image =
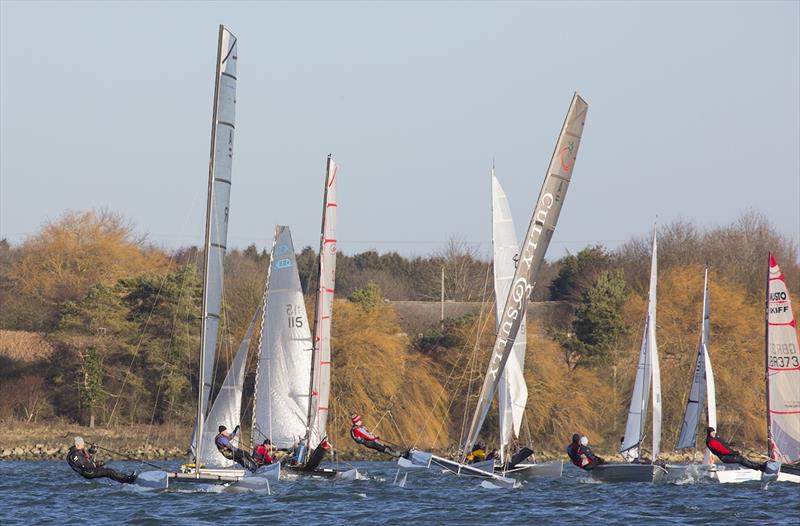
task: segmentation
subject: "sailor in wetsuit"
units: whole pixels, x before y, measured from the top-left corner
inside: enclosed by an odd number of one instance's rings
[[[571,444],[566,449],[568,455],[574,465],[588,471],[599,465],[604,464],[605,460],[594,454],[588,446],[588,438],[574,433]]]
[[[391,446],[384,444],[379,441],[380,437],[372,434],[367,429],[363,424],[361,417],[357,413],[351,416],[352,425],[350,433],[353,440],[359,444],[377,451],[391,455],[399,458],[402,454],[394,450]]]
[[[87,449],[84,441],[82,437],[76,436],[74,440],[74,444],[69,450],[67,454],[66,459],[72,469],[85,478],[89,479],[98,478],[109,478],[118,482],[125,483],[133,483],[136,477],[135,472],[128,475],[108,468],[103,467],[103,463],[96,461],[94,457],[95,453],[94,447]]]
[[[258,466],[249,453],[234,446],[231,442],[238,432],[239,426],[237,425],[232,433],[228,432],[226,426],[220,425],[218,428],[218,433],[215,437],[215,444],[219,452],[226,458],[236,462],[246,469],[253,471],[258,470]]]
[[[724,463],[735,463],[754,470],[764,471],[766,463],[760,464],[753,462],[742,456],[740,452],[731,449],[730,445],[716,436],[716,430],[712,427],[707,427],[706,447],[713,453]]]

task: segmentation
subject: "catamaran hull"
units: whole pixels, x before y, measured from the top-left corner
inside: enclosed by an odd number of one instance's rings
[[[168,472],[166,477],[170,480],[175,482],[199,484],[230,484],[242,482],[241,487],[253,485],[260,487],[264,485],[262,481],[276,482],[280,479],[281,467],[280,463],[275,463],[260,467],[255,473],[251,473],[243,469],[234,469],[218,468],[220,469],[207,468],[201,469],[198,474],[195,470],[183,472]]]
[[[506,477],[512,477],[518,480],[526,480],[543,478],[550,479],[556,479],[562,477],[563,467],[563,461],[560,460],[551,462],[528,464],[519,464],[507,471],[494,471]]]
[[[398,459],[398,465],[401,469],[430,468],[436,466],[445,471],[456,475],[490,480],[499,485],[505,487],[513,487],[516,483],[515,479],[498,474],[493,472],[493,461],[487,461],[476,464],[467,465],[425,452],[415,450],[411,450],[406,457],[402,457]]]
[[[605,464],[596,467],[589,471],[590,478],[602,482],[642,482],[649,483],[660,481],[666,472],[666,470],[660,466],[649,464]]]
[[[329,468],[319,468],[311,470],[303,469],[302,467],[286,466],[286,476],[299,477],[324,478],[338,480],[354,480],[358,479],[358,472],[356,468],[344,471],[340,471]]]
[[[745,468],[739,469],[725,469],[717,472],[716,477],[719,483],[740,483],[758,481],[762,481],[762,471]],[[782,470],[778,475],[777,482],[783,482],[800,483],[800,474],[788,473]]]

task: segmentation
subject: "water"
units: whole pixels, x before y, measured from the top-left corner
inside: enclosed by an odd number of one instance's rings
[[[529,482],[516,489],[485,489],[476,481],[428,471],[410,473],[404,488],[394,485],[395,464],[387,462],[354,462],[367,479],[347,482],[302,479],[280,482],[272,486],[272,495],[218,492],[220,488],[159,491],[146,490],[103,480],[88,481],[75,474],[65,462],[45,461],[0,462],[0,524],[71,524],[77,522],[143,524],[352,524],[407,525],[420,524],[590,524],[599,522],[614,524],[775,524],[798,524],[800,488],[797,484],[777,483],[762,491],[759,483],[722,485],[713,483],[679,484],[602,484],[582,482],[583,473],[571,466],[565,466],[563,479]],[[112,462],[111,466],[124,470],[138,469],[140,465],[128,462]],[[164,465],[177,468],[177,462]]]

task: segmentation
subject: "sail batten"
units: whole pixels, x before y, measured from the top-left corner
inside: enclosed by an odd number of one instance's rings
[[[588,106],[584,100],[576,93],[573,97],[548,168],[522,245],[519,261],[504,306],[483,385],[465,442],[462,447],[462,456],[467,454],[476,440],[490,408],[500,380],[500,376],[505,368],[518,333],[528,301],[536,280],[565,198],[571,177],[581,138]]]
[[[198,401],[196,425],[201,446],[203,440],[206,415],[211,393],[211,379],[214,368],[223,290],[223,266],[226,249],[231,183],[234,128],[224,123],[235,123],[235,111],[237,38],[221,24],[219,30],[212,123],[204,249],[205,255],[204,268]]]

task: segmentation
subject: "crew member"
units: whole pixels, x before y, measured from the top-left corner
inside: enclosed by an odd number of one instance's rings
[[[716,430],[712,427],[707,427],[706,447],[713,453],[724,463],[736,463],[748,468],[761,471],[763,472],[767,463],[760,464],[753,462],[742,456],[740,452],[731,449],[730,445],[720,438],[716,436]]]
[[[228,432],[226,426],[220,425],[218,428],[218,433],[215,437],[215,444],[219,452],[226,458],[236,462],[246,469],[254,471],[259,467],[253,459],[247,452],[234,446],[231,442],[238,432],[239,426],[237,425],[232,433]]]
[[[380,442],[380,437],[372,434],[367,429],[363,424],[361,417],[357,414],[351,415],[352,426],[350,432],[352,439],[359,444],[377,451],[391,455],[399,458],[402,454],[394,449],[390,446]]]
[[[261,465],[274,463],[274,460],[271,454],[272,447],[270,439],[265,439],[261,444],[257,445],[253,452],[252,456],[256,464]]]
[[[566,449],[568,455],[574,465],[588,471],[599,465],[604,464],[605,460],[594,454],[588,446],[588,438],[574,433],[571,444]]]
[[[485,449],[485,444],[479,443],[474,445],[470,453],[465,458],[469,463],[473,463],[480,462],[487,460],[487,455]]]
[[[95,447],[93,446],[87,449],[83,438],[77,435],[74,439],[74,444],[69,450],[67,454],[66,459],[72,469],[85,478],[89,479],[98,478],[109,478],[118,482],[125,483],[133,483],[136,477],[135,471],[128,475],[102,466],[104,464],[95,460]]]

